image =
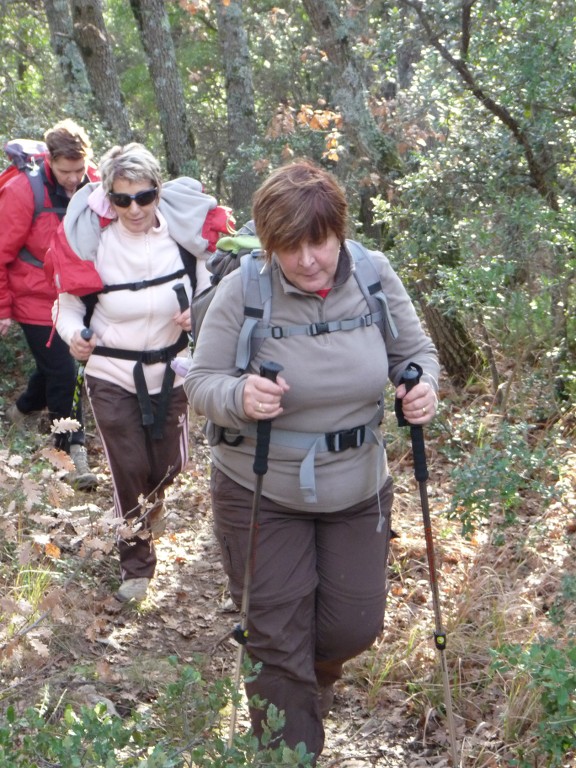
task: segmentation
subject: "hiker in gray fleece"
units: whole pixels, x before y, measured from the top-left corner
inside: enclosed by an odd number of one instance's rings
[[[333,684],[341,677],[343,663],[368,648],[382,630],[387,588],[386,572],[393,492],[379,427],[383,393],[389,379],[396,388],[392,395],[401,398],[404,417],[412,424],[426,425],[436,412],[439,367],[435,347],[422,328],[411,300],[382,253],[370,252],[379,273],[389,308],[396,335],[388,327],[382,332],[378,323],[314,335],[303,332],[265,337],[245,372],[235,367],[239,334],[244,321],[244,292],[239,268],[223,279],[207,312],[184,386],[193,410],[209,419],[213,461],[211,483],[215,529],[234,602],[241,606],[254,491],[255,424],[260,420],[273,419],[268,464],[263,485],[250,593],[247,652],[254,663],[261,662],[261,672],[245,685],[249,697],[256,694],[286,712],[286,723],[281,736],[291,748],[303,741],[317,759],[324,746],[323,719],[333,701]],[[272,282],[271,325],[286,330],[309,326],[322,331],[327,323],[371,314],[354,274],[351,247],[346,245],[347,205],[344,192],[331,174],[305,160],[276,169],[255,194],[252,211]],[[424,370],[420,383],[407,393],[400,377],[411,362]],[[276,382],[259,375],[261,363],[272,360],[284,366]],[[251,707],[252,724],[257,737],[262,735],[263,710]]]

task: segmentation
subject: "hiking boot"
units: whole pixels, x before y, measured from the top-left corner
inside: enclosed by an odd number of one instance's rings
[[[10,404],[5,411],[6,418],[13,426],[24,427],[28,426],[31,422],[39,413],[39,411],[33,411],[26,413],[21,411],[15,403]]]
[[[328,684],[330,685],[318,686],[318,697],[321,715],[324,718],[328,717],[334,702],[334,688],[333,684]]]
[[[146,578],[135,578],[124,581],[114,596],[119,602],[123,603],[131,601],[140,602],[145,599],[150,579]]]
[[[148,513],[148,523],[152,536],[153,540],[159,539],[164,533],[166,529],[167,519],[163,502],[157,502]]]
[[[98,481],[97,477],[89,468],[86,450],[84,446],[79,444],[72,444],[70,447],[70,456],[74,464],[75,470],[67,475],[66,479],[69,484],[76,489],[85,491],[97,489]]]

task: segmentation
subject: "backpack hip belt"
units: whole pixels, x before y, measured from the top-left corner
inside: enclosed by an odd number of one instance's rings
[[[375,416],[365,425],[330,433],[309,433],[272,427],[270,438],[271,444],[289,448],[304,449],[307,453],[300,466],[299,475],[300,489],[306,503],[317,503],[314,463],[316,454],[324,452],[340,452],[353,448],[358,448],[365,443],[379,446],[378,447],[377,490],[381,486],[381,469],[384,458],[384,440],[378,428],[383,418],[384,408],[383,400],[380,400]],[[257,422],[248,424],[240,430],[221,429],[221,441],[230,446],[238,445],[242,437],[256,439],[257,431]]]
[[[103,356],[136,361],[133,371],[136,393],[142,416],[142,424],[146,427],[150,428],[153,439],[161,439],[163,435],[163,430],[175,378],[175,373],[168,363],[176,354],[188,345],[188,335],[183,331],[177,341],[168,347],[156,350],[142,351],[117,348],[111,348],[97,345],[91,353]],[[154,416],[152,400],[147,388],[143,367],[145,365],[151,365],[164,362],[166,366],[158,399],[157,411]]]

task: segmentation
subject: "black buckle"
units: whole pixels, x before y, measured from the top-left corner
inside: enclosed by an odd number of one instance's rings
[[[315,336],[329,332],[329,326],[327,322],[321,322],[315,323],[310,324],[309,328],[309,332],[311,336]]]
[[[141,356],[141,362],[146,365],[151,365],[159,363],[164,363],[168,362],[169,356],[167,349],[162,350],[144,351]]]
[[[132,291],[136,291],[141,290],[147,287],[147,281],[143,281],[137,282],[130,284],[129,289]]]
[[[284,335],[283,330],[281,326],[272,326],[271,329],[271,337],[274,339],[279,339],[283,338]]]
[[[328,450],[332,452],[340,452],[349,448],[358,448],[363,444],[365,437],[365,425],[359,427],[332,433],[325,433],[326,441]]]
[[[244,439],[242,435],[238,434],[234,434],[233,430],[229,430],[223,429],[221,438],[222,442],[231,447],[236,447],[242,443]]]

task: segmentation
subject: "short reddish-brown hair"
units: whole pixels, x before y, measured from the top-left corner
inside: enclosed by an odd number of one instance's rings
[[[292,250],[304,242],[319,244],[326,240],[331,231],[342,243],[346,237],[348,224],[348,207],[344,191],[334,176],[311,161],[305,159],[292,162],[273,171],[254,194],[252,211],[257,234],[268,258],[276,251]]]

